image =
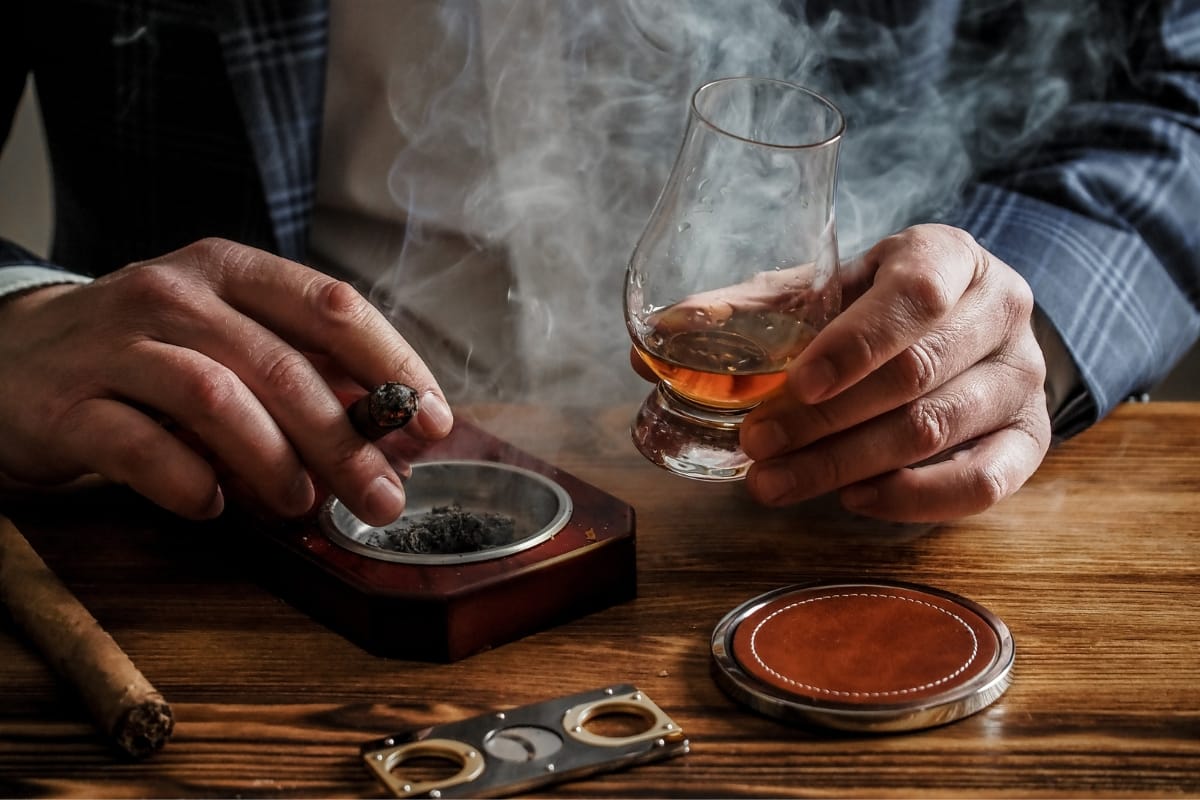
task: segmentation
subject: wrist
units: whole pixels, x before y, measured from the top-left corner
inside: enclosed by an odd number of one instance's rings
[[[12,318],[18,317],[34,309],[60,295],[75,290],[81,285],[78,281],[69,283],[56,283],[17,290],[0,296],[0,324]]]

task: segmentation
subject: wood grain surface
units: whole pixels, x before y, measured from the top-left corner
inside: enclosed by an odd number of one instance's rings
[[[634,506],[637,517],[638,598],[452,664],[397,661],[370,655],[271,594],[239,553],[237,532],[220,523],[184,524],[118,488],[94,487],[34,495],[2,494],[0,507],[171,703],[178,720],[173,740],[146,762],[123,760],[97,733],[70,687],[57,680],[6,617],[0,613],[0,796],[179,797],[354,797],[387,795],[357,758],[360,744],[384,735],[623,682],[636,684],[685,728],[693,749],[681,757],[547,788],[540,795],[573,797],[998,796],[1197,796],[1200,784],[1200,403],[1125,405],[1101,424],[1053,451],[1020,493],[979,516],[939,526],[889,525],[849,516],[825,499],[787,510],[760,509],[738,487],[678,479],[643,462],[628,440],[629,407],[595,412],[489,407],[470,409],[480,426]],[[710,675],[709,634],[728,610],[765,591],[808,580],[859,577],[917,582],[964,595],[1003,618],[1016,640],[1015,683],[996,704],[959,722],[915,733],[879,736],[832,734],[764,718],[725,697]]]

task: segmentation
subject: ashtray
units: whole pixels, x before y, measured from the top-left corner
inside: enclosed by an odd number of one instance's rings
[[[711,648],[715,680],[732,698],[769,717],[846,731],[885,732],[909,731],[948,723],[978,712],[999,698],[1009,686],[1015,653],[1013,638],[1005,624],[984,607],[958,595],[922,585],[885,581],[804,584],[785,587],[748,601],[726,615],[712,632]]]
[[[462,420],[451,434],[413,459],[412,477],[406,480],[407,510],[396,523],[376,529],[361,522],[336,500],[328,501],[314,518],[278,526],[251,520],[239,542],[256,558],[261,582],[293,605],[375,655],[437,662],[453,661],[629,600],[636,596],[635,516],[632,507],[603,491]],[[423,541],[411,531],[422,527],[435,533]]]
[[[540,474],[508,464],[473,460],[450,460],[414,464],[410,477],[404,481],[407,501],[405,513],[389,526],[373,527],[362,522],[334,497],[324,504],[319,519],[322,530],[338,545],[369,558],[412,564],[460,564],[501,558],[535,547],[560,532],[570,518],[574,507],[569,494],[558,484]]]

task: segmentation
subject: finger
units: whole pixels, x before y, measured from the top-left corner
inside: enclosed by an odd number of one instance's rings
[[[190,519],[208,519],[219,515],[225,503],[215,472],[207,462],[173,435],[141,412],[122,402],[100,398],[93,398],[76,405],[64,420],[64,435],[61,440],[71,456],[86,469],[131,488],[167,510]]]
[[[842,301],[844,305],[848,306],[864,294],[870,287],[873,281],[875,265],[867,262],[865,252],[858,255],[844,259],[839,263],[838,273],[842,288]]]
[[[375,526],[390,523],[403,512],[405,500],[399,477],[379,449],[361,437],[351,426],[342,403],[307,357],[270,330],[229,306],[214,302],[204,313],[185,317],[169,333],[173,344],[199,352],[232,370],[270,416],[307,467],[359,518]]]
[[[375,445],[380,449],[398,475],[405,479],[411,477],[413,469],[412,465],[428,448],[428,442],[409,436],[406,429],[384,437],[376,441]]]
[[[248,330],[243,340],[249,344],[248,356],[258,363],[237,370],[247,381],[255,395],[275,420],[304,462],[329,490],[341,500],[356,516],[372,525],[384,525],[398,517],[404,509],[405,497],[398,475],[380,449],[355,431],[341,402],[303,355],[264,331],[256,341]],[[229,361],[236,363],[236,355],[226,354]]]
[[[950,233],[954,230],[943,226],[920,226],[883,240],[864,257],[870,269],[874,265],[874,283],[862,296],[827,326],[789,366],[789,384],[804,403],[817,403],[847,388],[903,351],[953,309],[982,268],[983,251],[964,234]]]
[[[962,517],[981,512],[1016,492],[1037,469],[1045,455],[1049,434],[1044,439],[1020,428],[1007,428],[984,437],[969,447],[956,451],[950,458],[933,464],[896,470],[874,479],[847,487],[840,494],[841,501],[846,508],[862,515],[898,522],[935,522]]]
[[[445,397],[428,367],[379,311],[348,283],[337,281],[324,274],[266,252],[218,241],[207,244],[223,267],[222,296],[230,305],[278,334],[298,348],[327,354],[350,376],[366,387],[393,381],[403,382],[417,390],[423,401],[413,430],[435,438],[447,435],[453,422]]]
[[[996,325],[986,303],[965,303],[955,319],[924,335],[865,378],[823,402],[811,405],[797,402],[794,397],[803,387],[789,382],[789,391],[775,395],[749,414],[741,432],[741,444],[747,455],[756,460],[771,458],[789,450],[796,449],[890,411],[932,391],[991,355],[997,348],[997,340],[1005,335],[1004,326]]]
[[[1044,406],[1039,387],[1029,388],[1027,379],[1001,362],[986,362],[935,391],[892,411],[780,457],[756,462],[747,474],[747,486],[753,496],[769,505],[785,505],[808,499],[930,458],[966,442],[1012,425],[1031,431],[1039,429],[1038,403]]]
[[[310,478],[287,437],[255,395],[231,369],[193,350],[157,342],[145,342],[128,352],[137,360],[133,368],[124,369],[121,361],[115,366],[117,383],[126,397],[165,415],[197,437],[208,452],[220,462],[222,471],[231,474],[267,507],[285,516],[298,516],[311,508],[316,495]]]
[[[658,376],[654,372],[640,355],[635,348],[630,348],[630,360],[633,370],[643,379],[653,383],[659,380]]]

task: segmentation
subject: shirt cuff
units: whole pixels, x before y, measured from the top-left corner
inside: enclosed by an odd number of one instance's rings
[[[23,291],[52,285],[71,284],[82,284],[91,282],[92,278],[65,271],[37,265],[0,266],[0,300]]]
[[[1059,333],[1039,306],[1035,306],[1032,322],[1033,331],[1042,350],[1046,367],[1045,389],[1047,408],[1055,435],[1061,438],[1078,431],[1081,413],[1086,420],[1086,412],[1090,406],[1090,398],[1079,370]]]

